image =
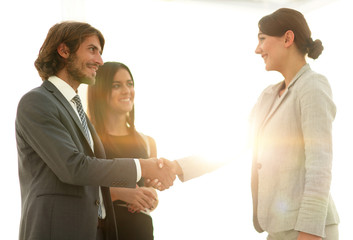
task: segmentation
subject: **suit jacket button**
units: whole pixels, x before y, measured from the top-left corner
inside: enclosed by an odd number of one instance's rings
[[[261,163],[257,163],[257,168],[260,169],[262,168],[262,164]]]

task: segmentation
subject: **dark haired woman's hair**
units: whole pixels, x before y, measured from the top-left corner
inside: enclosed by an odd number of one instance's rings
[[[294,41],[299,50],[304,54],[308,54],[308,57],[315,59],[317,59],[323,50],[322,42],[318,39],[314,41],[311,37],[311,32],[307,23],[304,17],[300,12],[293,9],[285,8],[280,8],[271,14],[263,17],[258,24],[260,31],[266,35],[279,37],[282,36],[289,30],[293,31],[295,37]]]
[[[60,44],[63,43],[69,48],[70,53],[74,53],[78,50],[81,43],[88,37],[95,35],[97,36],[100,42],[101,48],[103,52],[105,42],[104,38],[101,32],[93,27],[87,23],[70,21],[67,21],[56,24],[51,27],[43,44],[39,52],[38,57],[35,61],[35,66],[39,74],[43,81],[48,79],[50,76],[55,75],[59,71],[65,67],[65,60],[58,54],[57,49]]]
[[[127,70],[131,77],[131,79],[134,83],[133,77],[129,69],[125,64],[118,62],[107,62],[102,66],[100,66],[96,74],[96,81],[94,85],[88,85],[87,96],[88,115],[91,121],[95,127],[98,134],[99,134],[102,139],[107,133],[104,122],[108,108],[107,102],[111,95],[112,86],[114,77],[117,72],[121,69]],[[131,111],[127,114],[126,118],[126,122],[128,126],[131,133],[135,133],[134,116],[134,106]]]

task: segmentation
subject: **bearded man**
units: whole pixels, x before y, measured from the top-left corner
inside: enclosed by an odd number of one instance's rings
[[[54,25],[49,31],[35,62],[35,66],[43,82],[41,86],[30,91],[23,96],[18,105],[16,120],[16,136],[18,155],[19,176],[21,191],[22,209],[20,226],[19,239],[74,240],[117,239],[117,234],[113,232],[106,232],[104,226],[108,224],[115,224],[115,219],[111,217],[111,201],[108,187],[125,187],[134,188],[141,177],[152,179],[158,179],[162,185],[157,187],[165,189],[172,185],[176,174],[168,167],[159,168],[157,159],[119,159],[106,159],[102,144],[94,128],[83,111],[78,92],[78,88],[81,83],[88,84],[94,84],[97,69],[103,64],[102,53],[105,41],[101,32],[87,23],[77,22],[63,22]],[[153,201],[153,196],[145,201]]]

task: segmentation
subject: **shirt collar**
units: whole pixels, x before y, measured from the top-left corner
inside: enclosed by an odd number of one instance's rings
[[[77,93],[75,91],[68,83],[56,76],[51,76],[48,78],[48,82],[49,80],[63,95],[66,99],[70,102],[75,95],[77,95]]]

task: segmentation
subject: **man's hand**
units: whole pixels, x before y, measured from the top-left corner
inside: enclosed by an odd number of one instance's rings
[[[167,166],[172,169],[174,170],[172,171],[174,171],[176,175],[182,175],[183,173],[183,172],[180,166],[177,161],[173,160],[175,161],[170,161],[164,158],[160,158],[159,160],[158,158],[158,166],[161,168],[166,165]]]
[[[163,190],[167,189],[171,186],[172,186],[174,181],[176,177],[176,172],[175,174],[174,169],[166,164],[164,166],[160,166],[160,162],[155,158],[152,158],[148,159],[139,159],[141,166],[142,177],[146,179],[158,179],[158,183],[156,183],[157,187],[159,190]]]
[[[177,161],[170,161],[164,158],[161,158],[157,160],[157,163],[159,168],[163,168],[165,166],[169,168],[177,175],[182,175],[183,173],[183,172],[180,166]],[[161,190],[161,182],[157,179],[152,179],[154,180],[149,179],[145,179],[145,186],[150,187],[152,187]]]
[[[149,187],[156,188],[154,189],[159,189],[161,187],[162,183],[158,181],[160,180],[156,179],[153,180],[149,179],[145,179],[144,184],[144,186]]]

